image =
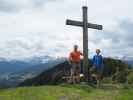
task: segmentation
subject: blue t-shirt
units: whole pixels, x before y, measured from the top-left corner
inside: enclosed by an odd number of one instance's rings
[[[97,69],[101,69],[103,66],[103,59],[101,55],[95,55],[93,58],[93,67],[94,65]]]

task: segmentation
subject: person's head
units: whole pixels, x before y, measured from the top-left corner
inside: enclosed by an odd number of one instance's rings
[[[78,45],[74,45],[74,51],[77,51],[78,49]]]
[[[101,51],[100,49],[96,49],[96,54],[99,55]]]

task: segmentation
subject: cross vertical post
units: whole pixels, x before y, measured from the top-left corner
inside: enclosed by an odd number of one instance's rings
[[[88,18],[87,9],[89,9],[85,6],[83,6],[82,10],[83,8],[83,57],[84,55],[83,63],[83,70],[85,77],[85,78],[88,82],[88,74],[89,66],[88,68],[89,63],[88,58]]]
[[[83,57],[84,55],[83,64],[83,72],[86,80],[88,83],[89,75],[88,77],[89,73],[89,67],[88,52],[88,28],[100,30],[104,29],[103,28],[103,26],[101,25],[90,23],[88,23],[88,13],[87,15],[88,11],[87,13],[88,7],[87,6],[83,6],[82,8],[83,12],[83,21],[79,21],[71,20],[67,19],[66,21],[66,25],[70,25],[80,27],[84,28],[83,29]]]

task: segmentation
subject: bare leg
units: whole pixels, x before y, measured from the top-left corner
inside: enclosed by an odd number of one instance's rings
[[[97,75],[97,88],[101,87],[100,86],[101,80],[101,75]]]
[[[79,64],[78,62],[76,71],[77,79],[77,83],[80,83],[80,69],[81,71],[80,66],[80,62]]]
[[[70,83],[73,83],[73,68],[71,68],[71,70],[70,75],[71,73],[70,78]]]
[[[77,75],[77,83],[80,83],[80,75],[81,74]]]

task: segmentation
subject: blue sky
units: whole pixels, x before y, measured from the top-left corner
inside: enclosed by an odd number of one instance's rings
[[[67,18],[75,20],[82,20],[82,10],[81,8],[84,3],[84,0],[0,0],[0,57],[13,58],[24,58],[43,55],[48,55],[58,57],[67,57],[69,53],[72,49],[74,44],[78,44],[82,52],[82,29],[78,27],[66,26],[65,21]],[[104,30],[100,31],[89,29],[89,52],[90,56],[93,55],[96,48],[101,48],[103,56],[120,57],[126,56],[133,57],[133,44],[132,40],[133,34],[133,14],[132,12],[133,8],[132,3],[133,5],[133,0],[88,0],[88,21],[92,23],[102,24],[104,26]]]

